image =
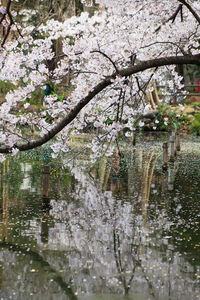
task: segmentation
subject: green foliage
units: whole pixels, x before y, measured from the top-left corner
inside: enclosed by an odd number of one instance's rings
[[[113,122],[113,120],[112,120],[108,117],[105,122],[106,125],[111,125]]]
[[[166,131],[170,131],[176,129],[180,129],[182,126],[183,117],[183,113],[178,112],[178,109],[175,109],[171,107],[171,106],[164,103],[161,103],[157,108],[158,112],[157,119],[159,122],[157,125],[157,130]]]
[[[40,90],[36,90],[31,96],[31,98],[27,98],[26,100],[20,102],[20,105],[22,108],[24,104],[27,103],[28,103],[32,105],[36,105],[38,109],[41,107],[42,103],[42,94]],[[8,81],[0,81],[0,94],[4,97],[8,92],[13,90],[15,89],[15,85],[14,85]]]
[[[188,90],[187,91],[190,93],[195,93],[195,88],[194,87],[190,87],[186,89]]]
[[[194,116],[194,118],[191,125],[191,129],[192,133],[193,133],[199,136],[200,134],[200,113],[195,113]]]
[[[0,79],[0,93],[4,95],[6,95],[9,91],[14,89],[15,88],[14,84],[13,84],[8,81],[7,82],[5,81],[1,81]]]
[[[192,108],[196,110],[200,110],[200,103],[196,102],[191,102],[189,103],[185,102],[185,107]]]
[[[42,97],[42,92],[40,90],[36,90],[32,93],[31,98],[26,98],[26,100],[20,102],[20,105],[23,111],[23,106],[25,103],[29,103],[30,105],[35,106],[35,110],[37,111],[41,109],[43,96]]]
[[[192,83],[194,78],[194,72],[197,79],[198,78],[200,77],[200,67],[197,65],[187,65],[185,66],[187,75]]]
[[[163,115],[167,113],[167,112],[170,108],[170,106],[164,103],[160,103],[162,104],[158,105],[157,109],[159,113]]]
[[[170,106],[165,104],[162,104],[158,106],[158,114],[157,119],[159,122],[157,125],[157,130],[170,131],[176,129],[182,130],[186,130],[187,132],[191,132],[196,135],[200,136],[200,113],[193,111],[188,113],[184,113],[177,108],[174,108]],[[198,103],[193,104],[195,105],[186,106],[189,108],[193,108],[197,110],[199,110],[200,108],[200,104]]]

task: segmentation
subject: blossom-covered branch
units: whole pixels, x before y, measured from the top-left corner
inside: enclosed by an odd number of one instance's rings
[[[96,145],[106,136],[109,143],[117,138],[119,131],[124,129],[132,132],[135,128],[135,119],[149,109],[147,95],[152,92],[151,80],[158,83],[166,82],[170,90],[177,91],[184,91],[183,78],[177,71],[176,65],[200,65],[199,42],[200,29],[199,24],[200,0],[193,2],[191,7],[186,1],[170,0],[148,0],[143,3],[139,1],[126,0],[126,5],[120,0],[101,0],[99,4],[99,9],[91,16],[84,12],[79,16],[74,16],[67,18],[62,22],[50,18],[36,28],[31,24],[31,20],[22,19],[20,32],[22,35],[13,36],[5,41],[1,49],[0,62],[0,81],[3,85],[6,92],[2,94],[0,109],[0,152],[5,154],[32,149],[44,144],[57,136],[51,146],[55,154],[61,150],[66,151],[71,137],[84,129],[91,124],[101,133],[95,141]],[[4,19],[8,13],[3,10]],[[17,21],[21,20],[19,11]],[[30,15],[35,13],[31,11]]]
[[[33,149],[46,143],[50,140],[57,134],[66,126],[75,119],[81,110],[97,95],[101,92],[108,86],[112,84],[114,79],[119,75],[125,77],[141,72],[148,69],[169,65],[180,64],[178,65],[187,64],[193,64],[200,65],[200,53],[199,55],[187,56],[167,57],[152,60],[143,62],[135,66],[132,66],[128,68],[122,69],[105,79],[97,85],[90,91],[86,97],[82,98],[76,106],[54,127],[50,131],[40,138],[21,145],[16,144],[11,147],[6,147],[0,148],[0,153],[11,153],[13,148],[22,151]]]

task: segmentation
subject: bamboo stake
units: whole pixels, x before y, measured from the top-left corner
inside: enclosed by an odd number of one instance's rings
[[[169,166],[168,173],[168,190],[171,191],[174,189],[175,172],[174,168],[172,165],[170,168]]]
[[[177,134],[175,130],[172,134],[172,135],[174,138],[174,155],[176,156],[177,155],[177,151],[176,147],[177,143],[176,144]]]
[[[168,144],[169,143],[165,142],[163,144],[163,165],[162,166],[163,170],[167,170],[168,166]]]
[[[43,166],[43,179],[42,194],[43,198],[48,198],[49,196],[49,186],[50,170],[50,166]]]
[[[154,87],[153,95],[154,101],[156,105],[159,105],[161,101],[160,101],[157,90],[156,82],[157,81],[153,80],[153,89]]]
[[[170,161],[172,161],[172,163],[175,159],[175,136],[173,135],[171,136],[170,137]]]
[[[149,92],[148,95],[152,109],[155,110],[156,108],[156,104],[154,102],[153,96],[151,92]]]
[[[179,133],[177,133],[176,138],[176,150],[179,151],[181,150],[180,143],[180,137]]]
[[[135,146],[136,144],[136,131],[133,131],[132,141],[132,145]]]

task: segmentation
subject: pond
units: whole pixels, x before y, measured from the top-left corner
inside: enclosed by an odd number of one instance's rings
[[[200,299],[200,141],[182,141],[181,150],[175,162],[170,164],[167,171],[162,171],[162,140],[151,138],[141,140],[134,148],[131,144],[122,143],[120,156],[116,151],[113,156],[100,159],[94,166],[89,161],[89,154],[84,149],[83,143],[79,143],[82,150],[77,145],[76,154],[73,159],[66,155],[61,159],[51,159],[51,154],[48,148],[21,154],[16,157],[10,157],[0,167],[0,208],[0,299],[42,299],[119,300],[123,299],[136,300],[163,300],[167,299],[194,300]]]

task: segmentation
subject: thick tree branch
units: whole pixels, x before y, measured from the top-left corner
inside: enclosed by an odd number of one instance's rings
[[[2,24],[3,21],[8,13],[9,11],[10,13],[10,9],[12,0],[8,0],[5,10],[5,14],[4,12],[0,20],[0,24]]]
[[[172,65],[176,65],[191,64],[200,65],[200,54],[197,55],[179,56],[164,57],[142,62],[137,65],[131,66],[127,68],[122,69],[117,72],[114,72],[113,75],[106,78],[92,89],[87,96],[82,99],[56,126],[50,131],[46,134],[38,139],[22,145],[16,144],[13,148],[8,147],[4,147],[0,148],[0,153],[10,153],[14,147],[21,151],[24,151],[35,148],[44,144],[50,140],[64,128],[76,118],[79,113],[91,100],[108,86],[112,84],[114,79],[119,75],[123,77],[131,76],[131,75],[153,68],[157,68],[163,66]]]
[[[0,20],[0,26],[6,18],[7,15],[9,19],[9,22],[7,30],[5,34],[2,43],[1,41],[1,46],[3,47],[8,37],[11,30],[11,28],[14,23],[13,18],[10,11],[11,5],[12,0],[8,0],[5,10],[5,12],[2,16]]]

